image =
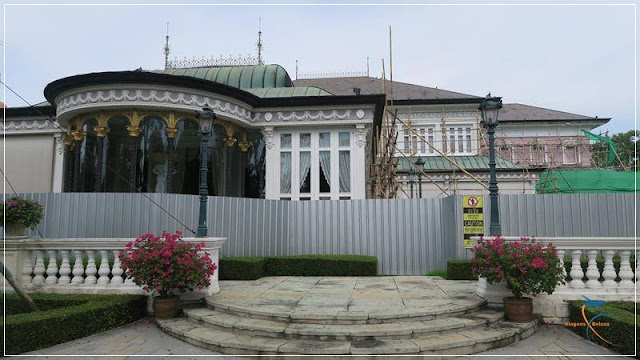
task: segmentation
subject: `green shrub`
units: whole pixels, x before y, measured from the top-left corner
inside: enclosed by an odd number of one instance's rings
[[[634,316],[634,306],[633,302],[612,302],[604,304],[599,311],[589,305],[585,309],[585,314],[588,321],[598,314],[611,314],[611,316],[602,316],[593,321],[602,322],[609,322],[610,326],[596,327],[597,332],[603,337],[615,345],[611,346],[590,332],[592,341],[604,346],[610,347],[617,352],[624,355],[633,355],[635,352],[634,346],[636,342],[640,342],[640,339],[634,339],[634,334],[640,335],[640,324],[636,325],[636,320],[637,316]],[[571,301],[569,304],[570,313],[569,318],[571,322],[584,323],[584,319],[582,315],[582,306],[585,301]],[[573,331],[584,337],[585,335],[585,326],[568,327]]]
[[[426,274],[426,276],[437,276],[447,279],[447,271],[443,270],[433,270]]]
[[[462,259],[464,260],[447,260],[447,273],[446,278],[449,280],[478,280],[472,276],[472,260]]]
[[[255,280],[265,276],[265,270],[266,258],[262,257],[232,257],[228,258],[221,258],[219,261],[219,280]]]
[[[276,256],[267,258],[266,271],[267,276],[377,276],[377,258],[373,256],[349,255],[298,255],[296,256]]]
[[[347,255],[298,255],[296,256],[250,257],[241,257],[221,258],[220,263],[220,271],[219,275],[221,280],[254,280],[266,276],[377,276],[377,258],[373,256]]]
[[[21,313],[5,317],[6,333],[6,354],[18,354],[51,346],[105,331],[137,320],[145,316],[147,300],[145,296],[119,295],[79,295],[33,294],[32,299],[39,305],[47,303],[53,308],[44,311]],[[55,302],[59,303],[54,307]]]

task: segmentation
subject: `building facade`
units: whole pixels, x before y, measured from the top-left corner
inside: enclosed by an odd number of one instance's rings
[[[54,81],[44,89],[47,101],[31,108],[8,108],[5,121],[7,178],[17,185],[16,192],[146,192],[198,194],[201,140],[197,112],[208,106],[216,113],[212,137],[206,147],[209,154],[208,188],[211,195],[289,200],[339,200],[372,197],[370,173],[376,147],[375,139],[385,121],[392,115],[396,134],[394,155],[397,159],[398,197],[440,196],[484,193],[488,174],[486,135],[477,108],[481,97],[399,82],[392,83],[370,77],[325,78],[293,80],[280,65],[256,65],[94,73],[73,76]],[[506,104],[501,113],[497,145],[499,185],[502,193],[532,193],[540,171],[548,167],[590,167],[588,142],[580,132],[606,123],[609,119],[594,118],[518,104]],[[415,169],[419,157],[425,162],[419,186]]]

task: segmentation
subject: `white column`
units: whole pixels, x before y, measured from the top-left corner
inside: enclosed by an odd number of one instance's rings
[[[99,276],[100,275],[97,281],[97,283],[101,285],[105,285],[109,284],[109,280],[110,269],[108,261],[109,254],[109,250],[100,250],[101,261],[100,264],[98,272]]]
[[[572,265],[570,275],[572,279],[570,283],[570,288],[583,288],[586,286],[582,280],[583,275],[583,271],[581,267],[580,261],[582,250],[573,250],[571,253],[572,261]]]
[[[120,250],[114,250],[114,262],[112,270],[112,274],[113,276],[111,280],[111,284],[123,284],[124,280],[122,276],[123,272],[120,261],[119,256],[121,252]]]
[[[44,276],[45,272],[44,259],[44,255],[42,250],[36,250],[35,253],[35,266],[33,271],[35,275],[32,280],[33,285],[34,284],[43,284],[45,280]]]
[[[559,249],[557,249],[557,255],[558,257],[562,268],[563,280],[566,279],[567,275],[565,266],[564,265],[565,250]],[[564,284],[559,285],[559,288],[565,288],[568,286],[567,285],[563,283]]]
[[[86,269],[86,273],[87,277],[85,279],[85,284],[96,284],[97,280],[96,276],[97,270],[95,260],[95,250],[87,250],[86,252],[88,257],[88,261]]]
[[[588,280],[586,283],[586,288],[600,288],[601,286],[599,281],[600,275],[599,268],[598,270],[596,259],[598,254],[598,250],[588,250],[587,254],[588,258],[588,267],[586,273]]]
[[[607,250],[603,252],[605,260],[602,276],[603,276],[605,280],[602,284],[604,288],[616,288],[617,284],[615,280],[616,278],[616,274],[613,262],[613,258],[615,254],[615,250]]]
[[[64,145],[62,139],[62,134],[54,134],[54,156],[52,176],[52,193],[58,193],[62,192],[63,184],[63,173]]]
[[[366,128],[365,124],[358,124],[356,127],[354,139],[355,146],[352,144],[352,159],[351,163],[355,166],[351,169],[352,183],[352,199],[366,199],[366,188],[367,186],[365,174],[367,174],[366,151],[368,151],[367,142],[367,138],[368,128]]]
[[[621,280],[619,284],[619,288],[634,288],[634,284],[632,280],[634,276],[629,262],[631,251],[626,250],[620,252],[621,265],[620,266],[619,276]]]
[[[69,261],[69,255],[70,251],[68,250],[61,250],[60,253],[61,253],[62,261],[59,272],[60,274],[58,281],[59,284],[67,284],[71,282],[71,278],[69,276],[72,272]]]
[[[74,259],[75,257],[72,273],[74,275],[71,281],[72,284],[80,284],[84,283],[84,269],[82,256],[83,252],[82,250],[74,250]]]
[[[266,151],[265,156],[265,199],[277,199],[279,182],[279,174],[277,169],[279,169],[278,162],[279,161],[278,150],[275,144],[275,136],[273,127],[265,127],[261,130],[262,133]]]

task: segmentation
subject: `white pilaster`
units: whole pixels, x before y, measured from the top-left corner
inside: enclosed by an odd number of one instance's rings
[[[274,127],[265,127],[261,131],[264,139],[266,151],[265,156],[265,199],[277,199],[278,189],[278,172],[275,170],[280,168],[277,163],[279,160],[278,152],[275,144]]]
[[[52,193],[58,193],[62,192],[63,178],[63,166],[64,145],[62,139],[62,134],[54,134],[54,156],[52,178]]]
[[[352,183],[353,188],[352,191],[352,199],[366,199],[366,180],[365,176],[366,172],[366,152],[368,147],[366,146],[367,142],[367,134],[369,129],[363,124],[357,124],[355,132],[355,146],[352,146],[353,152],[353,158],[352,163],[353,165],[351,173],[353,178]]]

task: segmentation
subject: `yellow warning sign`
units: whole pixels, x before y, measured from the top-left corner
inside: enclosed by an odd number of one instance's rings
[[[472,236],[482,236],[484,233],[484,223],[483,200],[483,195],[471,195],[469,196],[463,196],[462,200],[463,214],[463,246],[466,248],[470,248],[474,246],[474,242],[471,239]]]

